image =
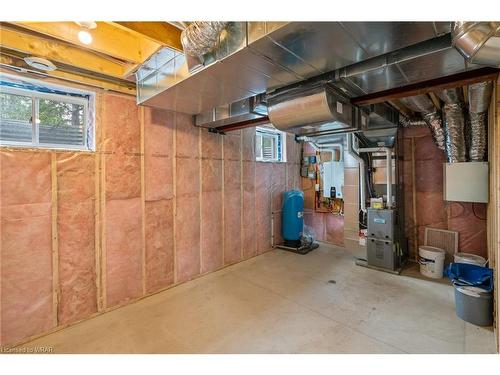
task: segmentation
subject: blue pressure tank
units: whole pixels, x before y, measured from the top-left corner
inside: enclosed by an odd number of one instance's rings
[[[296,190],[292,190],[283,193],[282,218],[282,236],[285,241],[285,244],[296,245],[300,245],[300,241],[303,230],[303,225],[304,195],[302,191]]]

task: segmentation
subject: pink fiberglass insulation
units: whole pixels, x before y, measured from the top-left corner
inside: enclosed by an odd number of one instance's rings
[[[176,219],[175,234],[176,254],[177,282],[183,282],[191,279],[200,273],[200,201],[198,196],[185,196],[177,198],[176,209]]]
[[[201,239],[200,216],[200,167],[199,152],[200,128],[193,127],[193,121],[191,116],[176,114],[176,213],[175,220],[176,272],[177,282],[182,282],[191,279],[200,273],[200,244]]]
[[[165,199],[173,199],[173,189],[173,128],[174,114],[170,112],[154,109],[146,108],[144,116],[145,120],[144,129],[144,159],[145,168],[144,172],[145,184],[145,197],[146,201],[155,201]]]
[[[330,214],[326,214],[326,239],[325,237],[326,242],[340,246],[343,246],[344,242],[344,219],[342,216]]]
[[[193,121],[192,116],[177,113],[175,114],[176,124],[176,134],[175,138],[176,144],[176,156],[181,157],[199,157],[199,144],[200,128],[193,126]]]
[[[223,199],[222,192],[222,160],[212,159],[204,159],[202,162],[202,226],[202,273],[213,271],[221,267],[223,263],[223,238],[222,215]]]
[[[218,160],[222,159],[222,144],[224,136],[214,133],[209,132],[202,128],[202,156],[205,160],[207,158],[214,159],[218,159]]]
[[[139,107],[136,105],[135,98],[108,94],[103,96],[102,103],[102,116],[101,121],[103,128],[102,151],[108,152],[123,153],[136,155],[140,153],[140,120]]]
[[[175,113],[152,108],[145,108],[144,120],[144,132],[145,154],[148,155],[168,157],[173,157],[173,133]]]
[[[145,201],[155,201],[165,199],[172,199],[174,186],[173,182],[173,161],[172,157],[156,156],[146,154],[144,163],[145,165],[144,177],[145,191]]]
[[[326,213],[319,213],[312,211],[314,212],[309,212],[304,214],[304,224],[311,228],[313,232],[315,240],[321,241],[325,241],[325,217]]]
[[[272,175],[273,165],[270,163],[265,163],[257,162],[256,166],[256,233],[257,249],[257,253],[260,254],[269,250],[271,246],[271,213],[272,205],[271,201],[272,191]]]
[[[141,196],[141,160],[140,156],[134,156],[122,154],[110,154],[102,156],[105,158],[106,167],[106,199],[110,200],[117,199],[127,199]]]
[[[1,234],[0,238],[1,258],[1,344],[11,344],[25,338],[45,332],[53,328],[54,313],[53,308],[52,251],[51,202],[51,175],[50,168],[51,162],[49,153],[19,152],[1,151],[0,155],[1,191]]]
[[[4,206],[35,203],[51,202],[51,184],[50,161],[51,157],[48,153],[5,151],[0,152],[0,167],[1,179],[0,204]]]
[[[237,131],[233,131],[228,133],[224,136],[224,159],[230,161],[241,160],[241,133],[238,129]]]
[[[58,307],[59,324],[65,324],[80,320],[97,311],[95,253],[95,163],[93,155],[72,153],[68,153],[57,155],[57,178],[58,204],[57,220],[59,263],[59,281],[60,295]]]
[[[241,260],[241,206],[242,202],[241,197],[241,165],[240,161],[225,161],[224,166],[225,170],[224,179],[224,250],[224,264],[231,264]]]
[[[487,256],[486,217],[486,205],[463,202],[447,202],[443,200],[443,173],[442,164],[446,161],[444,153],[435,146],[428,128],[411,127],[404,129],[405,144],[404,167],[405,199],[405,233],[409,240],[410,252],[414,257],[415,249],[414,229],[417,224],[418,246],[424,244],[425,227],[453,230],[459,232],[459,245],[458,250],[483,256]],[[415,154],[416,224],[413,215],[413,175],[411,157],[411,138],[414,138]]]
[[[272,210],[278,214],[279,214],[282,208],[282,199],[283,193],[286,189],[286,163],[273,163],[272,180]]]
[[[247,161],[255,161],[255,139],[256,131],[254,127],[248,128],[241,130],[242,142],[242,160]]]
[[[482,203],[454,202],[450,206],[450,217],[448,221],[450,230],[454,230],[459,232],[459,251],[479,255],[487,258],[487,228],[486,224],[487,210],[487,205]]]
[[[122,304],[127,301],[142,296],[142,250],[143,246],[142,233],[141,198],[131,198],[133,199],[115,200],[106,201],[105,213],[106,253],[106,263],[107,307],[110,307]]]
[[[171,285],[174,281],[174,268],[173,215],[173,199],[145,202],[145,224],[146,278],[146,292],[150,293]]]
[[[246,259],[256,255],[256,243],[255,238],[256,234],[255,227],[256,214],[255,209],[255,175],[256,161],[244,161],[243,164],[242,174],[243,192],[243,201],[242,236],[243,258]]]

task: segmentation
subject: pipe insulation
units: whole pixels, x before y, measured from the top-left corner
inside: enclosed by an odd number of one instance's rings
[[[181,41],[185,53],[192,56],[201,56],[214,50],[217,46],[219,42],[219,37],[221,33],[227,26],[229,22],[211,21],[194,21],[181,32]]]
[[[442,121],[439,111],[437,110],[432,101],[427,95],[419,95],[401,99],[401,102],[414,112],[418,112],[422,114],[423,119],[430,130],[435,144],[442,150],[445,151],[445,132],[443,128]],[[407,126],[414,126],[420,123],[410,120]]]
[[[481,83],[472,84],[468,86],[468,97],[469,109],[470,131],[468,132],[469,150],[469,157],[471,161],[483,161],[485,156],[487,140],[487,124],[488,120],[487,113],[493,88],[493,82],[491,81],[479,82]]]

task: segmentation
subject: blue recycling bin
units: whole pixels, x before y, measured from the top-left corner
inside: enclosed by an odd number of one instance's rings
[[[456,315],[463,320],[479,326],[491,326],[493,322],[493,270],[489,268],[470,264],[456,263],[451,263],[445,271],[445,275],[451,280],[455,290]]]

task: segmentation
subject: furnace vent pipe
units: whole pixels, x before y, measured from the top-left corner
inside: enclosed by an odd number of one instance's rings
[[[401,102],[413,111],[421,113],[426,125],[427,125],[431,132],[434,142],[441,150],[445,151],[445,133],[442,124],[441,116],[431,100],[427,95],[419,95],[401,99]],[[403,126],[415,126],[416,122],[403,120]]]
[[[470,146],[469,153],[469,157],[471,161],[483,161],[484,159],[486,149],[487,117],[487,113],[493,88],[493,81],[487,81],[469,85],[468,90],[469,115],[470,121],[470,138],[469,142]]]
[[[222,22],[216,21],[212,22],[204,21],[194,21],[181,32],[181,42],[185,53],[191,56],[198,57],[210,52],[216,48],[219,42],[219,37],[221,33],[227,26],[229,22]]]
[[[347,133],[346,137],[347,145],[347,150],[348,154],[358,161],[359,165],[359,176],[360,198],[360,206],[363,213],[367,213],[366,206],[366,187],[364,179],[365,177],[365,163],[358,153],[354,151],[353,143],[354,141],[352,133]]]
[[[462,92],[460,88],[455,88],[453,89],[447,89],[438,93],[439,96],[445,103],[443,110],[443,114],[445,126],[445,133],[446,137],[445,141],[446,155],[449,163],[462,162],[466,162],[466,149],[464,133],[465,124],[463,98]]]
[[[392,155],[393,153],[391,148],[385,147],[372,147],[370,148],[359,148],[356,150],[358,154],[362,153],[385,152],[386,156],[386,181],[387,207],[390,208],[392,207]]]

